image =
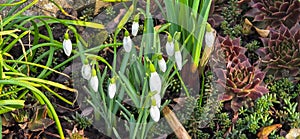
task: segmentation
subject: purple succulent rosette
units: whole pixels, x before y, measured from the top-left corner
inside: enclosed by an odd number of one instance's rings
[[[260,97],[267,93],[268,93],[268,89],[266,87],[263,82],[264,76],[265,78],[265,73],[263,72],[259,69],[250,64],[248,60],[243,61],[236,64],[231,64],[228,68],[227,66],[226,70],[219,68],[214,70],[216,74],[218,80],[216,81],[218,86],[216,87],[219,88],[225,88],[225,92],[221,95],[219,97],[220,100],[225,101],[231,101],[231,109],[235,112],[239,111],[238,110],[242,105],[245,100],[255,100]],[[233,58],[238,60],[238,57]]]
[[[282,24],[278,30],[272,29],[271,28],[270,35],[268,38],[261,38],[261,40],[264,46],[256,51],[256,52],[260,57],[261,60],[259,61],[261,66],[267,73],[272,75],[277,79],[284,78],[282,77],[290,78],[294,81],[299,81],[300,55],[300,26],[299,24],[295,24],[291,29],[289,29],[285,26]]]
[[[218,36],[219,44],[218,41],[215,47],[215,50],[212,55],[211,61],[210,61],[213,68],[222,68],[219,66],[226,65],[226,67],[231,66],[229,65],[233,62],[237,62],[236,60],[238,60],[240,62],[247,60],[247,57],[244,55],[247,49],[244,47],[240,46],[240,38],[233,39],[233,40],[229,38],[229,36],[224,37]],[[234,61],[234,57],[239,57],[239,59],[237,59]]]
[[[265,76],[265,72],[260,70],[257,66],[252,66],[248,59],[245,55],[247,48],[240,46],[240,38],[230,39],[229,36],[223,37],[218,37],[220,43],[216,43],[216,47],[211,59],[210,63],[214,73],[217,79],[216,84],[216,89],[221,93],[219,96],[219,100],[227,102],[230,102],[230,108],[236,113],[242,105],[249,100],[254,100],[269,92],[265,85],[263,81]],[[221,67],[221,65],[226,65],[226,67]]]
[[[253,8],[244,15],[247,16],[252,17],[254,18],[253,22],[257,21],[259,22],[266,21],[271,24],[272,27],[279,27],[281,23],[284,23],[286,26],[291,27],[296,23],[299,23],[300,19],[300,1],[296,0],[276,0],[278,1],[270,0],[250,0],[249,5]]]

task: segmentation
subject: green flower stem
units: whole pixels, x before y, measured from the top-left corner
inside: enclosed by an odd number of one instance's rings
[[[46,84],[62,89],[67,90],[71,92],[77,92],[77,90],[72,88],[66,87],[68,86],[62,85],[62,84],[47,80],[37,78],[29,77],[15,77],[17,78],[12,78],[12,80],[21,81],[19,80],[25,81],[29,81],[39,83]]]
[[[39,1],[37,0],[33,0],[33,1],[19,11],[13,15],[8,17],[4,19],[3,20],[2,24],[0,24],[0,28],[4,28],[4,26],[8,24],[10,22],[15,19],[19,16],[25,11],[34,5]]]
[[[97,46],[86,50],[85,49],[83,53],[87,53],[97,51],[97,50],[99,51],[104,49],[108,47],[119,46],[123,44],[121,43],[117,43],[115,44],[108,44]],[[73,50],[74,51],[74,55],[58,65],[53,68],[55,70],[65,65],[65,64],[70,62],[76,58],[80,55],[77,51]],[[47,75],[46,73],[45,76],[45,77],[49,76],[53,71],[48,71]],[[62,47],[61,45],[60,47]]]
[[[60,95],[45,85],[43,84],[41,84],[41,86],[51,93],[58,98],[64,102],[70,105],[73,105],[74,104],[76,99],[72,102],[71,102]],[[76,97],[77,99],[77,96]]]
[[[49,70],[52,72],[54,72],[65,76],[69,78],[70,78],[68,75],[63,73],[56,70],[43,65],[33,63],[29,62],[14,60],[4,60],[5,62],[10,63],[19,63],[23,64],[30,65],[38,67]]]
[[[203,72],[202,74],[202,79],[201,86],[201,90],[199,98],[199,107],[201,107],[202,106],[202,102],[204,93],[204,88],[205,80],[205,76]]]
[[[54,48],[55,47],[50,47],[49,53],[46,64],[45,65],[45,66],[50,67],[51,67],[52,62],[53,62]],[[53,39],[54,40],[52,32],[50,26],[43,20],[41,20],[44,24],[48,33],[48,35],[50,39],[50,43],[53,43]],[[39,78],[43,78],[45,74],[47,71],[46,69],[43,69],[41,73],[36,77]]]
[[[125,89],[129,96],[132,100],[134,104],[134,106],[139,106],[139,103],[141,102],[139,102],[137,97],[135,88],[132,87],[134,86],[131,86],[130,82],[127,78],[123,73],[119,72],[120,81],[121,83],[125,88]]]
[[[179,79],[182,85],[184,90],[186,93],[187,97],[191,97],[190,96],[189,92],[185,84],[184,83],[184,82],[181,77],[180,72],[179,74],[178,69],[176,73],[178,75],[178,79]]]
[[[23,55],[27,55],[32,51],[36,50],[38,48],[43,47],[47,47],[51,46],[49,47],[53,46],[57,48],[60,48],[61,45],[60,44],[52,43],[40,43],[42,44],[38,44],[32,47],[31,46],[31,50],[27,50],[25,54],[21,55],[17,60],[18,61],[22,61],[25,56]],[[46,52],[41,55],[42,56],[37,57],[33,63],[37,63],[51,52],[49,51]],[[16,63],[12,65],[12,67],[17,68],[17,63]]]
[[[3,126],[2,121],[2,117],[0,117],[0,122],[1,126],[0,127],[0,131],[2,131],[2,124]],[[2,139],[2,132],[0,132],[0,139]]]
[[[148,81],[146,77],[144,77],[144,81],[142,93],[140,97],[140,106],[138,107],[143,108],[144,108],[148,97],[144,96],[147,94],[145,94],[148,89],[148,85],[147,87]]]
[[[200,29],[198,39],[197,37],[198,42],[195,47],[193,53],[194,66],[197,67],[198,67],[200,58],[203,41],[205,30],[206,25],[211,4],[212,1],[210,0],[205,0],[204,3],[201,4],[201,7],[200,16],[204,18],[197,17],[199,18],[198,20],[198,24],[200,24]]]
[[[8,44],[2,51],[5,52],[7,52],[12,49],[13,46],[18,42],[20,42],[21,38],[22,38],[30,32],[28,31],[24,31],[23,33],[18,36],[15,34],[14,33],[10,34],[11,37],[12,35],[15,39]],[[21,44],[22,46],[22,43]]]
[[[20,0],[20,1],[13,3],[8,3],[0,4],[1,8],[3,6],[4,7],[11,6],[15,6],[23,3],[27,1],[28,0]],[[0,11],[1,11],[1,10],[0,9]]]
[[[37,99],[39,100],[41,104],[46,104],[47,106],[47,107],[51,113],[51,115],[52,115],[58,129],[58,133],[59,133],[61,139],[64,139],[64,135],[60,121],[56,112],[53,106],[47,97],[38,89],[23,82],[15,80],[0,80],[0,84],[5,84],[16,85],[28,88],[30,90],[31,90],[34,95],[39,97],[41,99]]]

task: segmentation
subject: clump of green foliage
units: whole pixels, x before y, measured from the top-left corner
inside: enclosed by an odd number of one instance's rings
[[[281,130],[288,132],[290,128],[299,128],[300,124],[299,120],[300,118],[300,114],[297,110],[297,105],[296,98],[300,89],[300,84],[295,84],[287,78],[276,81],[273,80],[272,76],[266,79],[270,92],[248,105],[245,105],[239,109],[238,114],[238,118],[234,124],[232,121],[235,118],[231,112],[225,111],[221,108],[223,108],[222,102],[219,106],[219,109],[215,109],[217,113],[216,113],[214,118],[203,128],[199,128],[199,121],[201,121],[199,114],[203,113],[204,107],[195,107],[195,114],[199,115],[193,115],[191,119],[184,124],[185,127],[193,138],[227,138],[243,138],[241,139],[257,138],[257,133],[259,133],[262,128],[276,124],[281,124],[282,126]],[[285,138],[279,134],[280,130],[274,130],[268,137],[271,139]],[[211,98],[206,96],[210,93],[205,95],[204,100]],[[209,85],[206,83],[207,87]]]
[[[258,56],[255,52],[260,46],[260,42],[256,41],[258,40],[255,40],[251,41],[252,42],[246,44],[245,47],[246,49],[247,47],[247,51],[246,54],[251,63],[252,63],[258,60]]]
[[[90,126],[91,126],[92,122],[92,119],[91,119],[76,112],[74,116],[73,114],[72,117],[74,120],[79,126],[79,128],[84,129]]]
[[[224,21],[222,23],[221,21],[221,26],[220,26],[222,30],[224,35],[229,35],[231,39],[232,38],[236,38],[240,36],[241,36],[242,32],[242,25],[241,25],[237,22],[241,20],[240,11],[239,6],[238,8],[237,0],[229,0],[228,3],[228,7],[224,7],[223,12],[220,14],[224,17]]]
[[[86,8],[82,11],[81,12],[81,16],[79,18],[80,20],[87,21],[92,21],[93,20],[94,8]]]

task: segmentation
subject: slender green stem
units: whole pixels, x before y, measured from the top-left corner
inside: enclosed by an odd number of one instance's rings
[[[43,102],[41,103],[45,103],[50,111],[52,116],[53,116],[55,122],[58,129],[58,133],[59,133],[61,139],[64,139],[64,135],[60,121],[56,112],[52,104],[46,96],[38,89],[25,83],[19,81],[11,80],[0,80],[0,84],[4,84],[17,85],[25,87],[32,91],[32,93],[36,95],[37,96],[39,96]]]
[[[0,28],[2,28],[10,22],[15,19],[19,16],[25,11],[34,5],[39,1],[37,0],[33,0],[32,2],[27,5],[27,6],[23,8],[15,14],[11,16],[10,16],[7,18],[5,18],[3,23],[1,25],[0,23]]]

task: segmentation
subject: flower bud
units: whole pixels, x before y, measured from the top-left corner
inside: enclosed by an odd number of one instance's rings
[[[95,92],[98,92],[98,87],[99,83],[96,73],[96,71],[93,67],[92,72],[92,73],[90,81],[90,85]]]
[[[174,54],[174,43],[171,35],[168,35],[168,39],[166,45],[166,51],[168,55],[169,56],[173,56]]]
[[[179,44],[176,40],[175,45],[175,61],[177,65],[178,70],[181,70],[182,68],[182,56],[179,48]]]
[[[166,63],[163,57],[162,56],[161,54],[159,57],[158,55],[158,64],[161,71],[164,72],[166,71]]]
[[[116,92],[116,82],[114,76],[112,79],[111,77],[110,83],[108,89],[108,91],[110,99],[111,99],[115,96]]]
[[[87,59],[86,59],[81,69],[81,73],[84,79],[89,80],[91,77],[91,71],[92,73],[91,66],[89,64]]]
[[[63,48],[64,52],[67,56],[70,56],[71,55],[72,47],[72,43],[70,39],[69,40],[69,35],[67,31],[64,36],[63,44]]]
[[[123,39],[123,44],[125,51],[129,53],[131,51],[132,45],[132,41],[129,35],[128,31],[125,31],[125,37]]]
[[[152,103],[150,109],[150,115],[152,119],[156,122],[158,122],[160,118],[160,111],[158,107],[157,105],[156,107],[156,103],[154,99],[152,99]]]

